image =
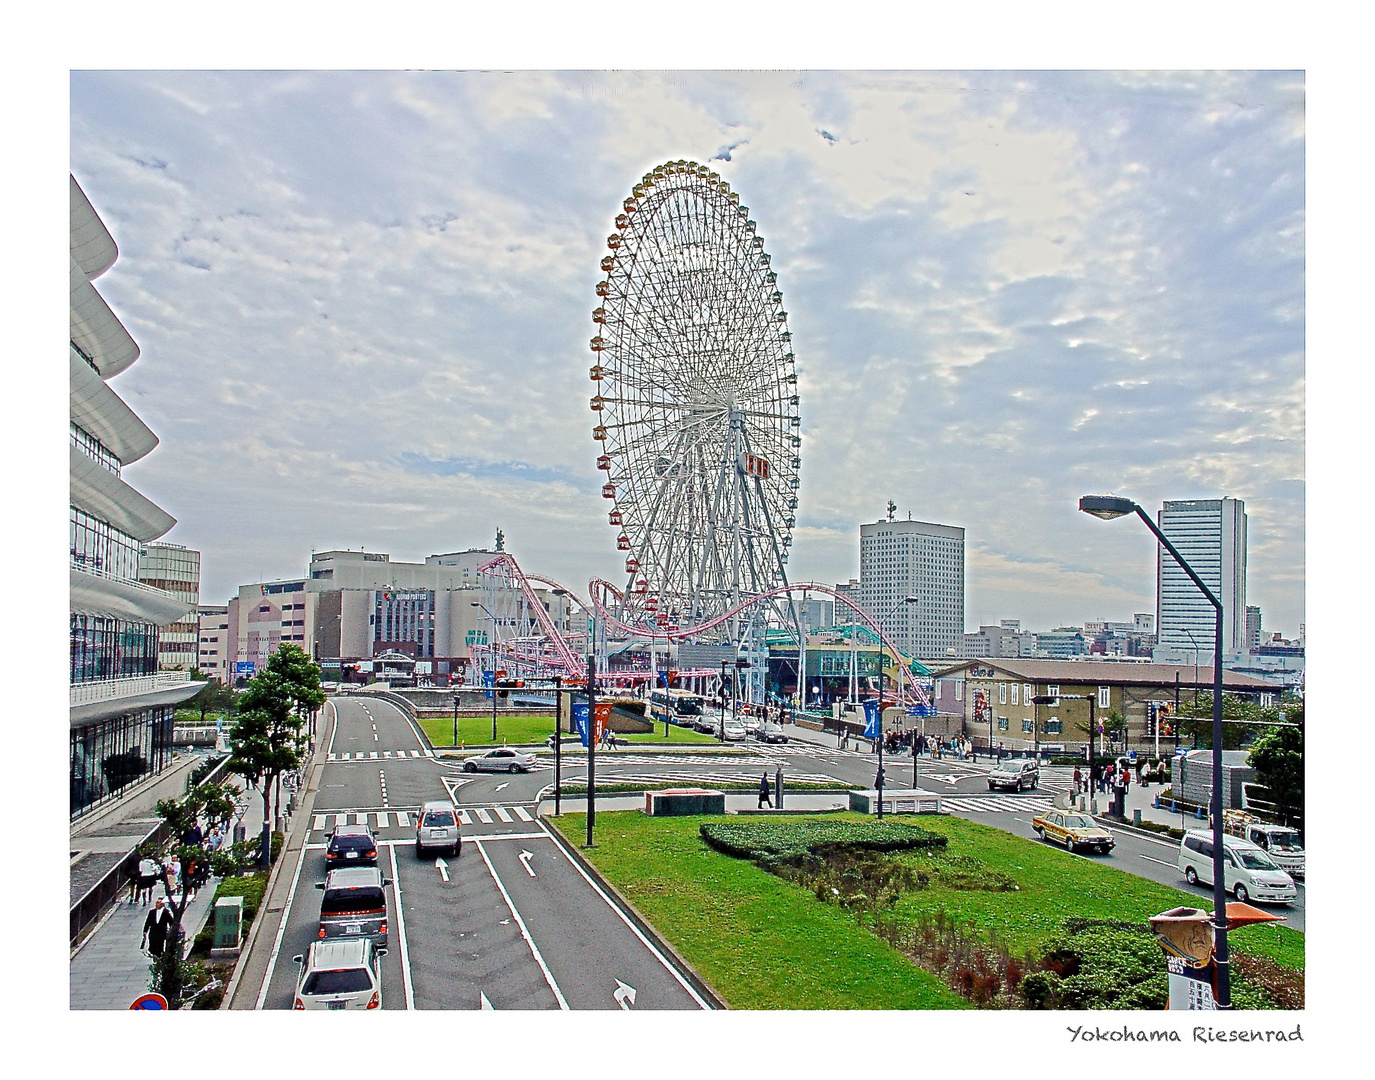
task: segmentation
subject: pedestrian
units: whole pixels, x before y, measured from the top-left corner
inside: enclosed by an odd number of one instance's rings
[[[758,808],[762,809],[767,805],[771,809],[773,808],[767,771],[761,775],[759,794]]]
[[[131,906],[136,903],[139,886],[139,867],[137,862],[133,862],[128,869],[128,874],[130,885],[130,891],[128,903]]]
[[[138,866],[139,878],[139,901],[146,904],[152,902],[153,890],[161,874],[161,869],[157,861],[145,854],[141,859]]]
[[[163,897],[158,897],[153,908],[149,910],[144,923],[141,947],[146,947],[154,958],[160,958],[162,954],[173,923],[172,912],[165,906]]]
[[[207,847],[209,851],[213,853],[221,850],[224,842],[224,835],[218,826],[214,826],[207,840]]]
[[[183,834],[181,840],[183,845],[190,847],[200,846],[203,840],[204,834],[197,820]]]
[[[1076,795],[1080,794],[1082,776],[1080,768],[1076,765],[1073,774],[1073,781],[1074,791]]]

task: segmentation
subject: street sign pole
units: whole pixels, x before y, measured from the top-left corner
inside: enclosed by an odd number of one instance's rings
[[[561,810],[561,678],[557,673],[554,677],[555,691],[555,727],[554,731],[555,777],[554,793],[555,799],[555,817],[560,816]]]
[[[594,845],[595,802],[596,702],[595,697],[595,683],[596,657],[592,654],[587,661],[587,690],[588,712],[587,720],[588,742],[586,831],[586,848]]]

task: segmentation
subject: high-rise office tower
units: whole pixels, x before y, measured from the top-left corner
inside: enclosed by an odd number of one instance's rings
[[[1225,498],[1214,500],[1166,500],[1157,518],[1159,527],[1199,577],[1217,596],[1223,607],[1223,654],[1243,651],[1246,647],[1246,577],[1247,519],[1243,500]],[[1211,663],[1215,637],[1214,608],[1163,547],[1158,550],[1157,603],[1157,651],[1195,659],[1199,663]]]
[[[909,656],[944,657],[949,649],[961,650],[964,631],[964,528],[918,521],[885,521],[861,525],[860,605],[876,620],[882,620],[885,634]],[[901,603],[907,595],[919,598],[916,604]]]

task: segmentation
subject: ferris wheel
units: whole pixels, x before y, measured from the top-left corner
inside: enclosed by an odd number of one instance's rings
[[[654,630],[682,631],[718,616],[741,601],[787,583],[786,568],[798,503],[801,427],[795,360],[781,292],[756,224],[729,185],[705,165],[681,160],[656,167],[636,183],[615,220],[592,317],[599,333],[591,340],[597,467],[606,474],[602,490],[625,562],[626,587],[616,597],[619,619]]]

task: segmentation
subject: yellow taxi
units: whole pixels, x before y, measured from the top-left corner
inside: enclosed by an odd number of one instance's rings
[[[1101,826],[1090,816],[1070,811],[1052,810],[1032,818],[1032,829],[1044,840],[1060,843],[1072,852],[1079,847],[1093,848],[1105,855],[1115,846],[1115,840],[1109,830]]]

